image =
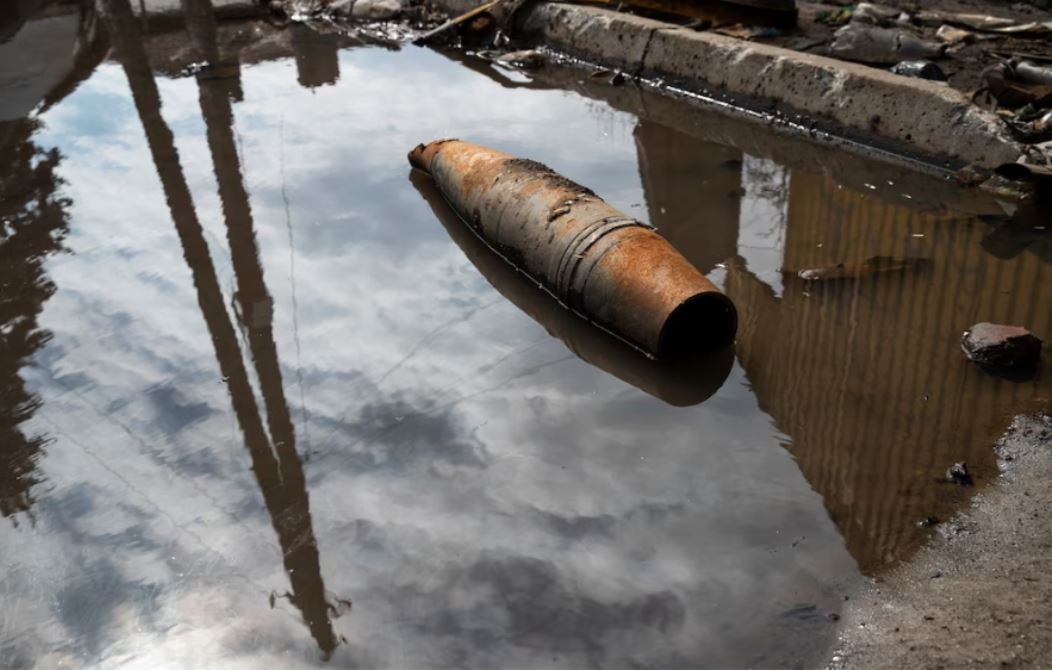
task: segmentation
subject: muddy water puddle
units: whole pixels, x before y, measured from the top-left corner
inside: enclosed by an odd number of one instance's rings
[[[971,491],[936,482],[953,462],[966,461],[983,486],[995,473],[990,445],[1012,413],[1048,401],[1048,376],[1022,382],[993,378],[965,362],[956,344],[964,327],[983,320],[1025,324],[1040,334],[1052,333],[1052,244],[1029,224],[1007,222],[1001,205],[930,180],[793,140],[680,103],[553,68],[533,79],[423,49],[390,50],[304,29],[212,21],[207,10],[147,27],[116,0],[110,18],[64,4],[31,18],[0,46],[0,108],[0,311],[0,667],[370,667],[808,666],[820,663],[836,632],[835,614],[856,580],[907,556],[928,533],[917,521],[950,516]],[[562,311],[466,233],[422,175],[411,175],[404,155],[416,142],[456,136],[544,162],[657,228],[736,302],[742,318],[737,346],[684,373],[646,360]],[[900,269],[818,282],[799,279],[799,269],[868,267],[872,258],[924,259]],[[69,40],[64,56],[12,67],[27,30]]]

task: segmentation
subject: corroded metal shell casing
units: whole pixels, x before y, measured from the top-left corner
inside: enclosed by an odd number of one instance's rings
[[[651,227],[616,210],[588,189],[563,177],[541,164],[459,140],[442,140],[419,146],[408,154],[411,165],[430,173],[446,200],[484,240],[568,307],[649,354],[661,357],[724,346],[733,341],[738,321],[734,304]]]
[[[734,347],[730,346],[667,360],[647,356],[567,309],[494,251],[476,232],[468,228],[448,204],[429,177],[414,170],[409,180],[432,209],[436,217],[465,256],[497,291],[538,323],[551,335],[561,341],[582,360],[671,405],[684,407],[701,403],[713,395],[727,379],[735,361]]]

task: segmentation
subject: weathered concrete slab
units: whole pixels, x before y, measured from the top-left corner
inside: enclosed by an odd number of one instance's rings
[[[949,165],[967,163],[990,167],[1017,160],[1023,153],[996,116],[973,105],[964,95],[941,83],[898,76],[879,69],[705,32],[698,32],[649,19],[587,6],[546,3],[531,7],[521,21],[522,28],[554,48],[605,65],[621,68],[631,73],[663,77],[687,89],[729,96],[735,103],[766,111],[801,116],[860,141],[949,161]]]

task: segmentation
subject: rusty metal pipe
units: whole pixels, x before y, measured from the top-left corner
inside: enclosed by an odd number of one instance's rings
[[[738,321],[734,304],[651,227],[616,210],[588,189],[560,176],[542,164],[458,140],[442,140],[419,146],[409,153],[410,165],[430,173],[440,191],[456,212],[493,248],[574,311],[648,354],[659,357],[722,347],[733,341]]]

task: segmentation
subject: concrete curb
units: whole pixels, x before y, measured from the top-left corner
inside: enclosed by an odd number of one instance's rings
[[[544,2],[524,6],[516,17],[512,32],[588,62],[622,70],[631,75],[660,79],[683,90],[801,125],[802,130],[819,130],[851,142],[897,154],[944,169],[973,164],[988,168],[1019,160],[1025,153],[997,116],[972,104],[964,95],[944,84],[894,75],[886,71],[839,60],[741,40],[709,32],[697,32],[659,21],[589,6]],[[461,13],[479,4],[481,0],[437,0],[438,4],[451,13]]]
[[[798,115],[802,124],[859,142],[926,160],[945,161],[948,168],[970,163],[990,167],[1018,160],[1023,151],[996,116],[973,105],[963,94],[941,83],[899,76],[879,69],[706,32],[698,32],[649,19],[588,6],[542,3],[526,9],[519,22],[526,35],[540,38],[555,49],[635,75],[660,77],[691,92],[725,97],[738,106],[790,118]]]

